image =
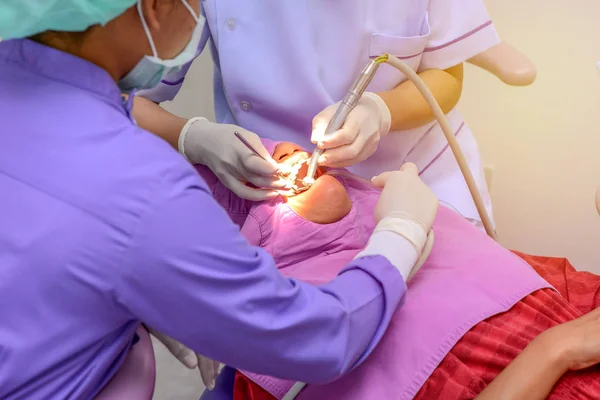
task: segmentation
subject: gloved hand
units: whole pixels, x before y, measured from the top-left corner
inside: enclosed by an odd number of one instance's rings
[[[278,196],[277,189],[285,190],[291,188],[289,182],[279,176],[280,167],[272,158],[256,134],[234,125],[212,123],[203,118],[195,118],[187,122],[179,137],[179,151],[192,163],[205,165],[211,169],[223,184],[240,197],[250,200],[259,201]],[[258,153],[262,155],[267,161],[262,159],[254,154],[233,134],[238,131]],[[245,183],[249,183],[258,188],[249,187]]]
[[[218,376],[221,363],[212,360],[194,352],[193,351],[177,341],[161,333],[149,328],[149,332],[154,336],[168,349],[170,353],[189,369],[193,369],[198,368],[200,372],[201,378],[204,384],[208,390],[212,390],[215,386],[216,377]]]
[[[325,137],[324,133],[328,124],[333,117],[340,103],[337,103],[326,108],[313,119],[313,129],[311,138],[312,142],[317,144],[319,148],[327,149],[318,161],[320,165],[339,168],[354,165],[370,157],[376,150],[382,137],[388,134],[391,124],[391,114],[385,102],[375,93],[365,92],[357,105],[349,114],[342,128],[335,133]]]
[[[431,230],[439,206],[439,202],[436,196],[425,184],[419,177],[417,166],[411,163],[407,163],[399,171],[385,172],[373,178],[372,183],[377,187],[383,189],[375,209],[375,221],[379,224],[385,217],[403,215],[407,218],[413,219],[421,225],[426,234]]]
[[[405,164],[400,171],[387,172],[373,178],[374,185],[383,189],[375,210],[375,219],[377,224],[367,246],[357,257],[372,255],[381,255],[387,258],[389,262],[397,268],[406,283],[423,264],[429,255],[433,245],[433,232],[431,228],[438,210],[438,200],[431,190],[422,182],[418,175],[418,170],[414,164]]]

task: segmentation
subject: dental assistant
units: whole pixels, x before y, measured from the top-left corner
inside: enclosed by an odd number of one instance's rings
[[[207,23],[198,52],[209,42],[215,64],[214,84],[217,125],[198,119],[187,121],[168,116],[142,100],[134,113],[141,125],[165,138],[193,162],[209,166],[224,183],[242,197],[259,200],[274,194],[271,190],[250,189],[242,183],[247,182],[268,189],[279,189],[282,183],[273,176],[275,168],[265,163],[259,168],[246,164],[248,149],[234,145],[233,131],[243,128],[258,136],[280,141],[290,141],[310,150],[312,142],[320,142],[326,149],[320,164],[332,166],[350,166],[352,171],[368,179],[384,171],[397,169],[406,161],[414,162],[419,168],[422,178],[441,200],[469,219],[478,221],[479,217],[461,173],[438,123],[415,87],[405,76],[389,66],[381,66],[362,101],[349,116],[343,129],[330,138],[322,138],[322,134],[337,105],[370,58],[389,53],[402,59],[414,69],[428,85],[448,117],[469,163],[490,215],[492,210],[476,140],[455,107],[461,95],[463,74],[462,63],[497,44],[499,40],[482,0],[385,0],[373,2],[340,0],[311,2],[270,0],[243,2],[231,0],[203,0],[202,4]],[[182,85],[187,72],[185,68],[165,78],[155,89],[139,94],[155,102],[172,100]],[[212,152],[197,144],[210,141]],[[261,145],[254,136],[254,145]]]
[[[396,307],[402,303],[406,289],[405,280],[418,260],[437,210],[437,199],[417,176],[414,166],[380,176],[377,182],[383,189],[376,216],[377,228],[363,252],[331,283],[317,287],[281,277],[269,253],[248,244],[192,166],[162,140],[137,126],[132,115],[132,96],[125,102],[120,93],[151,88],[169,71],[189,62],[194,56],[204,28],[198,1],[174,0],[37,0],[7,0],[0,2],[0,117],[0,305],[0,399],[92,399],[116,373],[132,345],[135,331],[141,322],[202,354],[238,368],[305,382],[323,382],[335,379],[363,361],[380,340]]]

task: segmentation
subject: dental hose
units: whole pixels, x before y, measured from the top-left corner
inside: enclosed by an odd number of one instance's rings
[[[385,62],[394,67],[406,75],[417,88],[433,112],[436,119],[440,125],[465,180],[487,234],[493,239],[497,240],[496,234],[480,193],[469,166],[451,127],[449,122],[435,98],[425,83],[413,69],[396,57],[389,55],[384,55]]]
[[[373,59],[362,72],[342,102],[325,131],[325,135],[333,133],[341,128],[347,116],[357,104],[376,72],[380,64],[387,63],[402,72],[414,84],[428,104],[441,128],[465,180],[487,234],[496,241],[496,234],[480,193],[467,162],[448,120],[435,98],[425,83],[414,70],[396,57],[386,54]],[[309,179],[306,183],[310,185],[316,170],[318,158],[324,150],[317,148],[312,154],[307,175]]]

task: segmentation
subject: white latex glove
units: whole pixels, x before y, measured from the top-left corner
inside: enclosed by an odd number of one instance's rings
[[[280,167],[272,158],[257,135],[242,128],[234,125],[212,123],[203,118],[196,118],[189,120],[181,133],[179,139],[179,151],[192,163],[205,165],[211,169],[223,184],[239,196],[248,200],[261,201],[278,195],[277,189],[285,190],[290,188],[289,182],[279,176]],[[266,161],[257,156],[250,150],[234,135],[237,130],[256,151],[264,157]],[[245,184],[249,183],[259,188],[251,188]]]
[[[208,391],[214,389],[216,378],[218,375],[221,364],[219,362],[212,360],[194,352],[179,342],[159,332],[149,329],[150,333],[158,339],[169,351],[169,352],[185,366],[189,369],[193,369],[198,368],[200,372],[201,378]]]
[[[387,258],[399,271],[405,281],[409,280],[423,264],[431,251],[433,243],[433,233],[431,229],[439,206],[437,198],[433,193],[421,180],[418,175],[418,170],[414,164],[405,164],[400,171],[388,172],[373,178],[374,185],[383,189],[375,210],[375,219],[377,224],[367,246],[358,256],[381,255]]]
[[[375,220],[378,224],[386,217],[402,215],[419,223],[427,235],[431,229],[439,206],[439,202],[436,196],[425,184],[420,178],[418,174],[418,170],[415,164],[407,163],[399,171],[385,172],[373,178],[372,183],[377,187],[382,189],[380,197],[375,209]]]
[[[216,383],[216,379],[219,374],[221,363],[198,354],[198,368],[199,368],[202,380],[206,388],[210,391],[214,389]]]
[[[382,137],[388,134],[391,126],[391,114],[385,102],[375,93],[365,92],[357,105],[349,114],[342,128],[335,133],[325,137],[324,133],[328,124],[333,117],[340,103],[329,106],[313,119],[313,129],[311,139],[318,147],[326,150],[318,161],[320,165],[339,168],[354,165],[370,157],[376,150]]]

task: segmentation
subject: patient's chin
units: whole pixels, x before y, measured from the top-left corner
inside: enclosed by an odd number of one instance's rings
[[[322,224],[329,224],[334,223],[344,218],[352,210],[352,203],[344,187],[334,176],[324,175],[319,177],[311,187],[306,191],[295,196],[288,198],[287,202],[291,209],[303,218],[315,223]]]

